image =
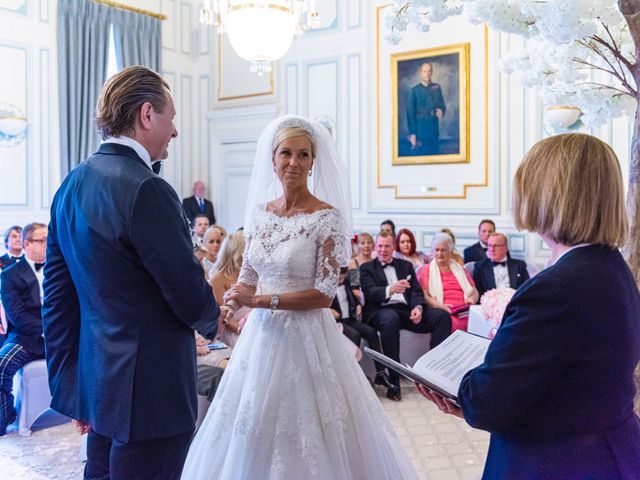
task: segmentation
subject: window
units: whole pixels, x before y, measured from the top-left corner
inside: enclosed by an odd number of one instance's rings
[[[106,79],[108,79],[120,70],[121,66],[118,65],[118,61],[116,51],[114,31],[113,25],[111,23],[109,33],[108,59],[106,75]]]

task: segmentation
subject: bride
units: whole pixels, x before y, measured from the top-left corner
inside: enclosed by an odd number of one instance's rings
[[[345,348],[328,307],[336,291],[339,269],[350,259],[351,211],[346,171],[327,129],[318,123],[298,117],[287,116],[271,121],[259,138],[245,216],[246,247],[239,280],[225,295],[224,315],[233,315],[232,309],[244,306],[252,309],[212,404],[190,448],[182,476],[189,480],[220,479],[355,479],[414,479],[418,477],[383,411],[379,401],[353,356]]]

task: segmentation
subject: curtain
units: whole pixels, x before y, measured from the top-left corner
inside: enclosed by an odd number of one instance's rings
[[[57,34],[58,50],[61,168],[63,178],[79,163],[97,150],[100,140],[95,124],[95,108],[102,86],[106,79],[108,59],[110,27],[113,26],[116,51],[119,69],[133,65],[143,65],[159,72],[161,67],[161,20],[148,16],[95,3],[90,0],[59,0],[58,5],[58,27]]]
[[[67,0],[58,2],[57,32],[60,126],[61,171],[63,179],[70,170],[96,150],[99,143],[99,136],[94,125],[95,106],[105,79],[108,57],[109,31],[113,9],[87,0]]]
[[[124,10],[118,10],[113,21],[116,50],[119,68],[135,65],[142,65],[159,72],[161,71],[161,20],[148,16]]]

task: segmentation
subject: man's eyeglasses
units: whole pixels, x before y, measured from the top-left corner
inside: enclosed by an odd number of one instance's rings
[[[47,238],[42,238],[44,239],[28,239],[29,242],[40,243],[45,243],[47,242]]]
[[[495,248],[504,247],[507,245],[505,244],[489,244],[488,243],[487,248]]]

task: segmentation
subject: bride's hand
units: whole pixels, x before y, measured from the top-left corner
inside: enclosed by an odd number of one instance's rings
[[[256,308],[256,296],[249,288],[245,286],[240,284],[236,284],[226,291],[224,295],[224,299],[225,303],[230,303],[228,302],[234,301],[238,302],[240,305],[252,308]]]

